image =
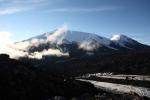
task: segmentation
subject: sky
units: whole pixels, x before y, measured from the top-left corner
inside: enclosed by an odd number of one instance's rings
[[[23,40],[43,33],[52,31],[59,27],[63,25],[68,25],[69,29],[71,30],[87,32],[93,33],[109,38],[113,35],[116,34],[123,34],[133,38],[139,41],[140,42],[150,45],[150,0],[0,0],[0,39],[3,39],[3,37],[11,37],[11,40],[15,42]]]

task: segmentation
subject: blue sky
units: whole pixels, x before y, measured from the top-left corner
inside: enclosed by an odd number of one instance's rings
[[[105,37],[110,37],[114,34],[124,34],[138,40],[139,41],[150,45],[150,0],[0,0],[0,33],[3,32],[8,32],[13,34],[11,38],[12,38],[13,41],[19,41],[37,35],[42,34],[42,33],[51,31],[63,25],[63,24],[67,24],[70,30],[74,30],[95,33]]]

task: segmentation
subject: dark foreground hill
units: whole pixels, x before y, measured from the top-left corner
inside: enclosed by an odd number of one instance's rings
[[[77,96],[79,96],[85,93],[93,94],[97,91],[96,90],[91,84],[83,82],[81,82],[69,79],[64,78],[60,76],[55,76],[50,73],[46,73],[43,71],[28,64],[24,64],[18,61],[13,59],[9,59],[9,56],[4,54],[0,55],[0,99],[3,100],[7,100],[11,99],[18,100],[30,100],[28,99],[37,100],[48,100],[48,98],[51,98],[57,96],[62,96],[66,98],[71,98]]]
[[[39,60],[33,59],[29,59],[24,58],[20,59],[25,62],[29,62],[41,69],[45,70],[57,75],[60,74],[68,76],[77,76],[82,74],[93,73],[113,72],[115,74],[129,74],[150,75],[150,50],[148,49],[146,49],[142,51],[137,51],[123,52],[108,54],[103,55],[99,54],[91,55],[87,55],[79,57],[71,57],[67,58],[59,57],[46,57],[43,59]]]
[[[56,74],[52,73],[54,70],[47,70],[47,69],[39,67],[35,67],[30,64],[29,64],[12,59],[10,59],[8,55],[3,54],[1,55],[0,56],[0,98],[2,100],[7,100],[11,99],[18,100],[98,100],[96,99],[109,100],[111,99],[116,100],[131,100],[135,99],[140,100],[148,100],[148,98],[138,96],[137,94],[115,94],[107,92],[103,90],[97,90],[92,84],[75,80],[73,79],[75,78],[68,77],[64,74]],[[56,71],[58,71],[59,70],[55,70]]]

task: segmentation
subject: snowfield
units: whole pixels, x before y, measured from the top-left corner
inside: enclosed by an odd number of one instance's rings
[[[127,77],[129,81],[130,80],[134,80],[145,81],[150,81],[150,76],[142,75],[125,75],[123,74],[113,75],[113,73],[97,73],[93,74],[87,74],[80,77],[83,78],[88,78],[92,76],[95,76],[101,78],[105,78],[118,79],[124,79],[124,81]]]
[[[108,76],[96,76],[102,78],[106,78],[119,79],[126,79],[128,76],[128,80],[137,80],[146,81],[150,81],[150,76],[146,76],[136,75],[112,75]]]
[[[89,80],[81,79],[77,79],[77,80],[86,82],[90,82],[92,84],[97,88],[112,92],[112,93],[116,93],[120,94],[125,93],[136,93],[140,96],[144,96],[150,98],[150,89],[148,88],[134,86],[128,85],[117,84],[115,83],[101,82]]]

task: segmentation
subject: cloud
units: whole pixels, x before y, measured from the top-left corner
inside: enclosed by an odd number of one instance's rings
[[[24,41],[16,43],[14,43],[11,41],[11,37],[13,34],[9,32],[3,31],[5,32],[0,32],[0,54],[5,53],[5,54],[9,54],[11,58],[13,58],[17,59],[21,57],[25,57],[37,59],[42,59],[44,55],[45,56],[69,56],[69,53],[66,52],[66,53],[61,52],[59,49],[55,49],[49,48],[46,50],[45,48],[44,50],[39,52],[39,51],[34,52],[30,53],[28,51],[29,48],[32,47],[36,47],[40,44],[46,43],[51,41],[55,41],[55,37],[56,38],[60,35],[65,31],[67,30],[67,26],[65,25],[62,27],[57,29],[57,31],[56,31],[46,39],[38,39],[34,38],[29,41]]]
[[[34,43],[29,45],[28,43],[30,42],[24,42],[26,43],[22,42],[20,44],[19,42],[19,45],[17,44],[18,45],[14,44],[7,45],[4,49],[6,50],[2,52],[0,50],[0,53],[4,53],[9,54],[11,58],[13,58],[17,59],[21,57],[24,57],[36,59],[41,59],[45,56],[58,56],[56,57],[65,56],[69,56],[69,53],[68,52],[64,53],[62,52],[58,49],[53,49],[49,48],[48,50],[46,49],[45,49],[42,51],[37,51],[30,53],[29,53],[27,49],[30,47],[28,46],[34,46]]]
[[[12,8],[8,8],[0,9],[0,16],[3,15],[11,14],[15,13],[29,10],[31,8],[26,8],[14,7],[10,7]]]
[[[94,12],[100,12],[107,11],[111,11],[117,9],[114,7],[97,7],[93,8],[61,8],[51,9],[46,12],[52,13],[55,12],[67,12],[69,13],[74,12],[72,13],[77,12],[87,13]]]
[[[10,14],[19,13],[17,12],[22,12],[26,11],[35,10],[35,9],[39,11],[40,10],[44,10],[48,13],[63,12],[71,13],[71,12],[75,13],[78,12],[85,13],[100,12],[107,11],[111,11],[116,9],[116,7],[108,6],[97,7],[85,8],[81,7],[81,8],[74,7],[68,8],[51,8],[50,10],[50,7],[56,7],[55,5],[62,3],[62,2],[64,3],[67,1],[61,0],[0,0],[0,5],[1,3],[0,10],[0,16]]]
[[[10,38],[12,34],[9,32],[3,31],[1,32],[0,33],[0,46],[1,48],[10,43],[11,42]]]
[[[19,42],[14,44],[14,43],[9,46],[14,49],[23,51],[27,51],[30,45],[33,45],[29,43],[31,42],[27,41],[24,41],[26,42]]]
[[[28,53],[26,53],[22,51],[16,50],[12,48],[10,48],[11,44],[12,46],[13,44],[10,37],[12,36],[12,33],[4,31],[2,32],[0,32],[0,53],[4,53],[8,54],[12,57],[19,57],[17,56],[21,57],[19,56],[24,56]]]
[[[63,26],[59,28],[50,35],[48,35],[46,39],[44,39],[32,38],[32,39],[28,41],[24,41],[16,43],[10,46],[15,49],[27,51],[32,47],[37,47],[41,44],[47,44],[48,42],[55,43],[60,43],[62,40],[64,35],[62,34],[66,34],[65,33],[68,29],[68,27],[65,23]]]
[[[50,1],[48,0],[0,0],[1,3],[8,4],[24,4],[27,3],[25,4],[29,3],[27,4],[32,3],[40,3]]]
[[[56,49],[47,49],[49,50],[44,50],[40,52],[35,52],[30,54],[28,57],[31,58],[37,59],[41,59],[45,56],[51,56],[49,55],[54,56],[59,56],[57,57],[64,56],[69,56],[69,53],[62,53],[60,50]]]
[[[100,46],[101,45],[97,42],[93,40],[88,40],[90,41],[85,41],[80,44],[79,43],[79,48],[87,51],[93,51],[99,48]]]
[[[61,42],[63,38],[62,35],[65,36],[62,34],[66,34],[65,33],[68,29],[68,27],[65,23],[64,25],[56,30],[53,34],[48,36],[47,41],[48,42]],[[58,39],[59,37],[59,41]]]
[[[30,10],[37,8],[41,6],[44,6],[48,4],[48,2],[47,4],[48,0],[0,0],[1,5],[0,8],[0,16],[10,14],[19,13],[17,12],[22,12]]]

